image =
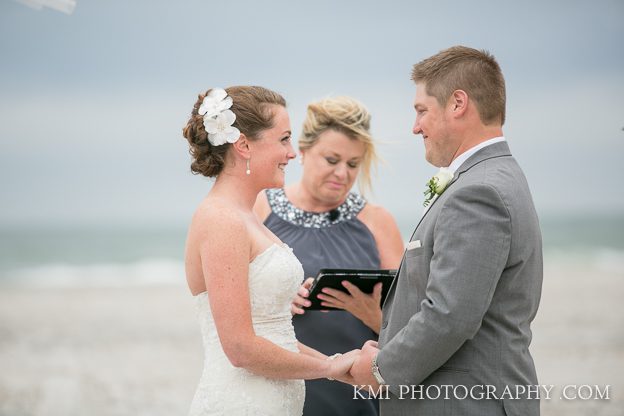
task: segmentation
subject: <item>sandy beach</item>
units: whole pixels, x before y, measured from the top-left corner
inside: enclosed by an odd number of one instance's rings
[[[182,415],[187,412],[203,363],[201,343],[192,300],[182,286],[153,287],[67,289],[13,289],[0,291],[0,414],[4,416],[39,415],[53,416],[90,415]]]
[[[183,415],[187,412],[203,363],[202,350],[193,301],[184,285],[176,285],[115,288],[52,288],[0,287],[0,415],[13,416],[40,415],[44,416],[101,415]],[[571,264],[546,261],[542,305],[534,325],[534,340],[532,348],[541,384],[554,385],[550,400],[542,400],[542,415],[624,415],[624,302],[620,301],[624,290],[624,271],[610,266]],[[567,385],[598,385],[601,392],[609,385],[609,399],[567,400],[559,398]],[[587,389],[579,391],[569,388],[567,393],[587,394]]]

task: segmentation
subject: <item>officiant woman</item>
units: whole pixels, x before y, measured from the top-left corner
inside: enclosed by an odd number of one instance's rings
[[[321,268],[393,269],[398,267],[404,248],[400,233],[392,215],[383,207],[368,203],[364,197],[351,191],[356,179],[363,194],[371,190],[371,172],[377,161],[375,146],[370,130],[371,115],[362,104],[350,97],[334,97],[309,104],[298,143],[303,173],[300,181],[281,189],[271,189],[261,193],[254,209],[264,224],[292,249],[303,265],[306,277],[315,276]],[[302,306],[308,301],[300,297],[293,303],[293,323],[299,341],[328,355],[345,352],[361,347],[366,340],[376,339],[381,326],[381,284],[377,285],[372,294],[365,294],[356,287],[345,282],[349,295],[335,290],[323,295],[323,305],[341,309],[337,311],[305,311]],[[306,381],[306,395],[304,415],[378,415],[378,405],[375,400],[353,400],[353,387],[342,383],[323,379]]]

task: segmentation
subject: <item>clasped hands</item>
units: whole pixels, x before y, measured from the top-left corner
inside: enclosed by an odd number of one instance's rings
[[[369,340],[363,345],[361,349],[352,350],[336,358],[331,361],[330,377],[348,384],[357,385],[367,385],[376,390],[379,386],[372,373],[372,362],[373,358],[379,351],[378,346],[376,341]]]
[[[382,284],[377,284],[370,295],[365,294],[352,284],[346,281],[342,283],[350,294],[330,289],[323,289],[324,295],[320,296],[324,306],[332,307],[347,310],[378,332],[381,318],[380,304]],[[369,340],[359,349],[353,350],[331,359],[330,378],[354,385],[368,385],[375,389],[380,386],[372,374],[372,360],[379,350],[376,341]],[[291,304],[292,315],[305,313],[304,307],[309,306],[309,289],[315,279],[309,277],[300,287]]]

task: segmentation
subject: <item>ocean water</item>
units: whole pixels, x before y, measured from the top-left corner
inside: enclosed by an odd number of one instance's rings
[[[182,227],[122,227],[118,226],[100,227],[67,227],[45,226],[36,228],[14,227],[5,227],[0,230],[0,285],[87,286],[110,286],[167,284],[185,281],[183,263],[186,229]]]
[[[60,287],[73,286],[112,286],[168,284],[180,284],[185,280],[183,260],[186,231],[185,227],[122,227],[118,226],[100,227],[69,227],[48,226],[44,227],[0,227],[0,286],[5,285]],[[602,272],[621,272],[624,268],[624,215],[594,217],[584,216],[557,218],[541,218],[541,225],[544,244],[545,266],[555,268],[559,265],[575,264]],[[408,238],[412,228],[411,219],[396,218],[404,238]]]

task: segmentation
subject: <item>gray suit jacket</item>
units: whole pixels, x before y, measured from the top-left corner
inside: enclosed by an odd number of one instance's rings
[[[380,401],[382,415],[515,415],[530,416],[539,414],[539,400],[516,394],[516,386],[537,385],[537,378],[529,347],[531,336],[530,324],[535,317],[540,298],[543,272],[541,234],[535,209],[525,176],[510,152],[506,142],[499,142],[479,150],[461,165],[448,187],[432,204],[418,225],[410,241],[420,240],[422,247],[409,249],[405,253],[397,276],[384,305],[378,362],[381,375],[390,386],[390,399]],[[479,399],[481,392],[489,399]],[[506,386],[512,391],[504,394]]]

